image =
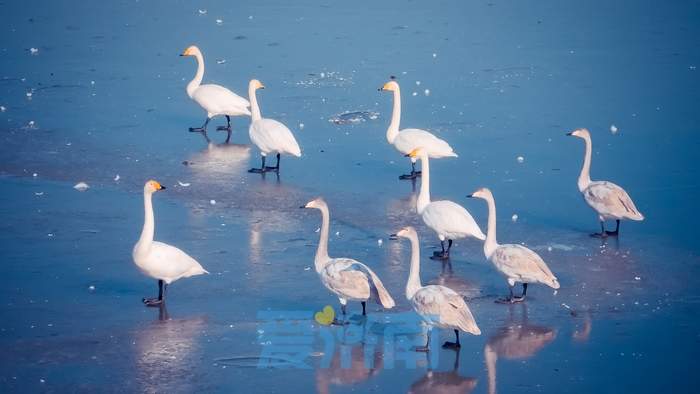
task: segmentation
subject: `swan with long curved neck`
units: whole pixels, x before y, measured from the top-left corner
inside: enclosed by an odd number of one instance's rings
[[[356,260],[348,258],[331,258],[328,254],[328,243],[330,219],[328,206],[323,199],[317,198],[300,207],[317,209],[321,212],[322,220],[319,243],[314,260],[315,269],[325,287],[338,296],[341,306],[342,314],[346,315],[346,305],[348,301],[358,301],[362,303],[363,315],[366,315],[366,302],[372,298],[386,309],[394,307],[395,303],[379,278],[371,269],[364,264]]]
[[[416,206],[417,212],[421,217],[426,225],[437,233],[441,243],[441,251],[436,251],[431,258],[443,260],[448,259],[453,240],[469,237],[473,237],[483,241],[486,237],[470,213],[463,207],[451,201],[446,200],[436,201],[430,201],[430,172],[429,157],[425,149],[421,147],[409,152],[406,156],[421,159],[422,179],[421,186]],[[444,240],[448,240],[448,246],[445,250]]]
[[[249,135],[252,142],[260,149],[262,161],[260,168],[252,168],[248,172],[257,173],[262,173],[270,171],[279,172],[280,154],[288,154],[297,157],[301,157],[301,150],[295,138],[290,129],[280,122],[273,119],[262,118],[260,109],[257,102],[256,91],[265,88],[263,84],[255,78],[249,82],[249,98],[251,103],[252,117],[252,121],[249,130]],[[266,156],[271,153],[276,154],[277,162],[275,167],[269,167],[265,165]]]
[[[488,205],[488,224],[486,240],[484,244],[484,256],[493,263],[496,268],[507,280],[510,292],[510,297],[497,301],[503,303],[512,303],[524,301],[529,283],[541,283],[555,289],[560,287],[558,280],[540,256],[533,251],[521,245],[515,244],[498,244],[496,237],[496,213],[495,200],[489,188],[482,188],[467,196],[471,198],[480,198],[486,201]],[[513,289],[516,282],[522,283],[523,287],[522,295],[518,297],[514,296]]]
[[[420,279],[420,250],[417,232],[413,227],[409,226],[392,235],[392,238],[399,237],[409,239],[411,244],[411,259],[409,276],[406,287],[406,297],[411,303],[414,309],[428,325],[429,329],[426,346],[416,348],[417,351],[429,351],[431,332],[433,327],[455,330],[456,342],[445,342],[444,348],[460,348],[459,335],[459,330],[475,335],[480,335],[481,331],[477,325],[473,316],[463,297],[450,288],[439,285],[422,286]]]
[[[189,132],[200,132],[206,135],[208,122],[214,117],[224,115],[227,120],[227,126],[219,126],[217,130],[228,132],[226,142],[229,142],[232,133],[230,116],[250,116],[251,114],[249,110],[250,104],[245,98],[239,96],[230,90],[222,86],[214,84],[201,84],[204,73],[204,61],[203,56],[199,48],[195,46],[190,46],[179,56],[192,56],[196,58],[198,66],[195,76],[187,85],[186,90],[189,97],[200,105],[207,113],[207,117],[202,127],[193,127],[189,128]]]
[[[148,306],[159,306],[165,302],[165,294],[168,285],[179,279],[209,273],[197,261],[178,248],[164,243],[153,240],[155,228],[152,196],[156,191],[160,191],[166,188],[155,180],[149,180],[144,186],[144,208],[145,212],[144,223],[141,235],[132,252],[132,258],[137,267],[146,275],[158,280],[159,294],[157,298],[144,298],[143,302]]]
[[[396,81],[392,80],[383,85],[380,91],[389,91],[393,92],[393,108],[391,121],[387,130],[386,137],[388,142],[404,155],[406,155],[416,148],[421,147],[425,150],[429,157],[434,159],[448,157],[456,157],[458,156],[447,142],[438,138],[431,133],[425,130],[412,128],[399,130],[401,114],[401,98],[399,85]],[[414,179],[422,173],[415,170],[416,158],[411,158],[412,169],[410,174],[400,176],[400,179]]]
[[[625,219],[637,221],[644,220],[644,216],[639,212],[631,198],[625,190],[619,186],[611,182],[605,181],[591,181],[590,174],[592,147],[592,143],[590,133],[587,129],[578,129],[566,135],[582,138],[585,142],[585,152],[583,165],[578,180],[578,187],[588,205],[595,210],[598,214],[601,227],[601,232],[592,234],[592,236],[605,237],[609,235],[619,235],[620,220]],[[605,231],[605,220],[616,220],[616,229],[613,231]]]

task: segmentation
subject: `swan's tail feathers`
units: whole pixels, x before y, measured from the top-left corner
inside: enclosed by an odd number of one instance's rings
[[[450,154],[446,155],[449,157],[459,157],[458,154],[457,154],[453,151],[451,151]]]
[[[482,232],[480,228],[477,227],[478,232],[475,232],[473,236],[478,239],[482,241],[483,241],[486,239],[486,235]]]
[[[209,272],[200,265],[196,265],[198,266],[193,267],[187,272],[186,277],[195,276],[205,274],[210,274]]]
[[[559,289],[560,287],[560,285],[556,277],[552,277],[554,278],[551,278],[551,282],[548,285],[554,289]]]
[[[389,309],[393,308],[395,306],[395,302],[378,277],[374,272],[369,269],[367,270],[370,275],[372,283],[371,284],[376,291],[378,297],[378,301],[384,308]]]
[[[468,307],[460,308],[457,324],[460,329],[465,332],[469,333],[473,335],[481,335],[481,331],[476,322]]]
[[[644,215],[640,212],[637,211],[637,214],[633,217],[631,217],[632,220],[639,221],[643,221],[645,219]]]

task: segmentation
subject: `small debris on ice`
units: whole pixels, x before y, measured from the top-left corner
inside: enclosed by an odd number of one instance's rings
[[[4,112],[6,111],[6,107],[4,106],[0,106],[0,112]]]
[[[518,220],[519,216],[517,214],[513,214],[511,218],[513,222],[516,222]]]
[[[74,184],[74,189],[75,189],[82,192],[87,190],[90,186],[86,183],[84,182],[80,182],[75,185]]]
[[[216,62],[218,64],[224,64],[226,63],[226,59],[217,59]]]
[[[383,241],[382,239],[378,239],[377,242],[378,246],[382,247],[381,246],[383,245]]]
[[[34,194],[37,196],[41,196],[44,195],[44,192],[35,192]]]
[[[437,53],[433,53],[432,56],[434,58],[438,57],[437,56]]]
[[[88,289],[91,291],[95,291],[95,287],[94,285],[90,285]]]
[[[30,48],[30,51],[31,55],[37,55],[39,51],[39,50],[40,49],[34,47]]]
[[[33,173],[32,177],[33,176],[34,177],[38,177],[38,174],[37,173]]]
[[[430,91],[429,89],[425,89],[424,92],[425,96],[429,96],[430,95]]]
[[[610,130],[612,134],[616,134],[618,132],[618,128],[613,124],[610,126]]]
[[[421,85],[421,81],[417,81],[414,83],[418,86],[420,86]]]
[[[211,198],[210,203],[211,205],[215,205],[216,204],[216,200],[212,199]]]
[[[335,234],[336,236],[340,236],[340,232],[338,230]]]
[[[299,123],[299,129],[304,129],[305,126],[304,123]]]
[[[182,187],[189,187],[191,184],[192,183],[188,183],[182,182],[178,180],[178,184]]]
[[[523,163],[525,159],[524,158],[523,156],[518,156],[517,159],[518,163]]]
[[[308,271],[312,268],[309,266],[308,266],[304,268],[304,271]]]
[[[413,91],[415,92],[412,92],[412,96],[417,96],[417,92]]]
[[[118,174],[114,177],[114,181],[119,181],[120,179],[120,175]]]
[[[316,233],[318,233],[320,231],[320,227],[316,229],[315,232]]]
[[[547,249],[550,253],[553,249],[552,246],[548,246]]]
[[[207,9],[199,9],[198,12],[201,15],[206,15],[207,13]]]
[[[32,91],[28,91],[27,93],[26,91],[26,97],[30,99],[32,98],[33,94],[33,92]]]
[[[216,23],[217,25],[221,25],[223,24],[223,20],[221,19],[216,19]]]
[[[634,279],[637,281],[640,281],[641,279],[641,277],[637,276],[636,275]]]

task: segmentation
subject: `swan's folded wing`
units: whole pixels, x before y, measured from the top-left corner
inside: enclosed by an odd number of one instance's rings
[[[443,287],[442,288],[449,291],[444,291],[444,297],[446,302],[441,305],[441,314],[445,315],[445,320],[449,320],[449,324],[457,326],[462,330],[479,336],[481,332],[470,310],[463,297],[450,289]]]
[[[194,92],[193,98],[203,106],[221,111],[232,110],[237,110],[243,112],[247,112],[250,105],[248,100],[236,94],[230,90],[222,86],[214,84],[208,84],[202,85]]]
[[[492,259],[497,268],[510,278],[518,278],[527,281],[537,281],[547,284],[551,283],[557,287],[556,277],[539,255],[527,248],[516,244],[506,244],[501,246],[493,252]]]
[[[399,151],[406,154],[419,147],[425,149],[430,158],[436,158],[448,156],[457,156],[450,145],[445,141],[439,138],[427,131],[420,129],[405,129],[400,131],[394,142],[394,144]]]
[[[252,123],[249,130],[251,141],[263,151],[267,153],[272,152],[279,152],[291,154],[298,157],[301,156],[301,151],[297,142],[290,129],[280,122],[273,119],[263,118]]]
[[[590,186],[585,189],[583,193],[586,200],[595,210],[604,215],[610,215],[640,220],[643,219],[643,215],[639,212],[631,198],[625,190],[619,186],[611,182],[605,181],[600,181],[596,182],[592,182]]]
[[[333,292],[345,298],[352,299],[366,299],[370,297],[370,288],[368,276],[361,270],[352,268],[357,264],[361,264],[355,260],[344,258],[335,258],[324,267],[322,278],[325,285]]]
[[[370,278],[371,291],[377,298],[377,302],[381,304],[384,308],[389,309],[395,307],[395,302],[379,278],[370,268],[363,264],[357,261],[351,268],[362,271],[366,275]]]
[[[196,260],[178,248],[161,242],[154,241],[151,247],[149,258],[155,261],[163,262],[159,266],[160,275],[164,278],[168,278],[172,280],[201,274],[208,273]]]
[[[426,208],[422,215],[423,220],[428,226],[437,231],[439,230],[445,233],[464,233],[472,235],[477,238],[483,240],[485,236],[472,216],[464,207],[451,201],[444,200],[431,202]]]

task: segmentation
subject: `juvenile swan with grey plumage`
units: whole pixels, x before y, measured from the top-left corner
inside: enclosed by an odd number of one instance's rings
[[[422,286],[420,279],[420,253],[418,236],[416,230],[409,225],[392,236],[409,239],[411,244],[411,262],[409,276],[406,287],[406,297],[411,303],[414,309],[428,325],[429,329],[426,346],[416,348],[417,351],[429,351],[431,333],[432,327],[454,329],[456,342],[445,342],[444,348],[460,348],[459,335],[459,330],[480,336],[481,332],[469,308],[461,295],[447,287],[439,285]]]
[[[316,271],[325,287],[338,296],[341,306],[342,314],[346,315],[346,305],[348,301],[360,301],[363,309],[363,315],[366,315],[366,301],[373,299],[387,309],[394,307],[395,303],[379,278],[370,268],[358,261],[348,258],[331,258],[328,254],[328,247],[329,225],[330,220],[328,206],[322,198],[316,198],[300,208],[310,208],[317,209],[321,212],[322,220],[319,243],[314,262]]]
[[[487,234],[484,246],[484,254],[494,265],[497,269],[508,281],[510,292],[509,298],[498,301],[510,303],[519,302],[525,299],[528,283],[541,283],[555,289],[560,287],[558,280],[538,254],[522,245],[514,244],[507,244],[499,245],[496,239],[496,210],[494,196],[488,188],[481,188],[467,197],[480,198],[486,201],[488,205],[488,223]],[[523,283],[523,294],[519,297],[514,297],[513,288],[516,282]]]
[[[639,212],[631,198],[623,188],[611,182],[605,181],[591,181],[590,175],[590,171],[592,148],[592,143],[590,133],[587,129],[578,129],[566,134],[577,137],[585,140],[585,151],[584,162],[578,180],[578,187],[588,205],[595,210],[598,214],[601,227],[601,232],[592,234],[593,236],[604,237],[608,235],[618,235],[619,232],[620,220],[627,219],[638,221],[644,220],[644,216]],[[613,231],[606,231],[604,224],[605,220],[612,220],[616,220],[616,229]]]

